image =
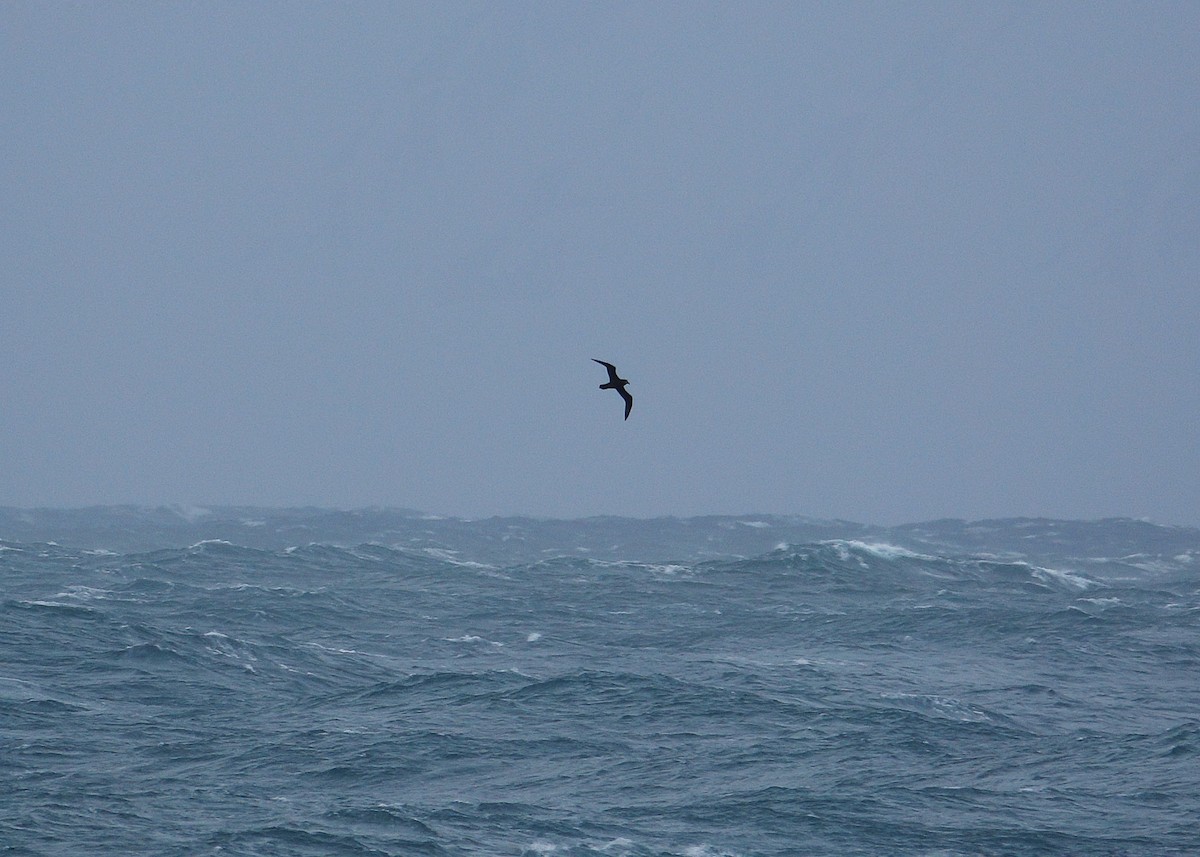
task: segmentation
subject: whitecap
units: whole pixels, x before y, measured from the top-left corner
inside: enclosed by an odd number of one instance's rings
[[[832,544],[842,544],[851,549],[867,553],[878,558],[890,560],[895,559],[907,559],[933,560],[937,558],[928,555],[917,553],[899,546],[881,542],[865,542],[854,540],[829,542]]]
[[[57,593],[52,597],[59,598],[71,598],[83,601],[88,601],[98,599],[105,599],[111,595],[111,591],[104,589],[80,585],[72,585],[67,587],[64,591]]]
[[[458,559],[457,556],[460,552],[455,550],[443,549],[431,547],[426,547],[421,550],[426,555],[455,566],[489,570],[493,570],[495,566],[480,562]]]
[[[673,564],[647,564],[641,567],[643,567],[652,572],[669,576],[673,576],[692,571],[691,567],[683,565]],[[638,564],[633,564],[635,568]]]
[[[454,638],[443,638],[446,642],[467,643],[475,644],[478,643],[486,643],[495,647],[501,647],[505,644],[499,642],[487,640],[477,635],[467,634]]]
[[[884,692],[879,695],[883,699],[900,703],[900,707],[924,714],[961,722],[990,723],[996,721],[989,713],[978,707],[952,697],[930,694],[917,694],[901,692]]]
[[[1079,575],[1060,570],[1035,566],[1030,566],[1031,575],[1046,582],[1064,584],[1079,589],[1087,589],[1097,585],[1096,582]]]
[[[710,845],[706,844],[700,844],[685,847],[682,853],[686,857],[736,857],[735,853],[720,849],[717,849]]]
[[[329,653],[345,655],[356,655],[370,657],[377,657],[371,653],[363,651],[351,649],[335,647],[329,647],[317,642],[309,642],[305,644],[309,647],[318,649]]]

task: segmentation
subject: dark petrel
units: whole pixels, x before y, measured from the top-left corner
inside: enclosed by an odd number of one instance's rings
[[[632,395],[625,389],[629,382],[626,380],[618,377],[616,368],[612,364],[593,358],[593,361],[600,364],[607,368],[609,379],[607,383],[600,385],[600,389],[616,389],[625,402],[625,412],[624,416],[627,421],[633,402]]]

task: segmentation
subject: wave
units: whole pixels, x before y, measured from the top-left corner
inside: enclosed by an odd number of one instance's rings
[[[766,515],[726,522],[738,545],[767,549],[702,553],[695,545],[724,530],[721,523],[659,524],[682,553],[597,548],[632,533],[609,521],[528,529],[504,543],[510,525],[422,521],[429,531],[362,541],[311,541],[295,528],[276,544],[207,531],[179,546],[124,553],[26,540],[0,551],[0,727],[14,799],[0,803],[0,823],[17,849],[35,852],[46,829],[71,853],[342,853],[605,855],[617,857],[882,853],[897,854],[1191,853],[1200,749],[1196,565],[1186,550],[1127,550],[1116,536],[1086,557],[947,547],[956,526],[800,537]],[[221,518],[162,516],[190,533]],[[245,513],[264,534],[282,522]],[[1040,523],[1019,531],[1052,536]]]

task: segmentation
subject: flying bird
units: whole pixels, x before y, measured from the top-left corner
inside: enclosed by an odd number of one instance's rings
[[[599,386],[599,389],[615,389],[625,401],[625,411],[624,416],[627,421],[632,407],[633,401],[632,395],[626,389],[629,381],[618,377],[616,367],[607,362],[592,358],[594,362],[601,364],[607,369],[609,378],[608,382]]]

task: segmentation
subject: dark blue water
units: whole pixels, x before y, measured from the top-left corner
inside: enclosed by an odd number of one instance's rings
[[[371,545],[258,549],[217,542],[149,552],[108,553],[41,543],[5,541],[0,561],[0,855],[566,855],[1192,855],[1200,853],[1200,576],[1192,553],[1164,562],[1092,560],[1058,568],[976,554],[935,555],[846,539],[792,545],[754,558],[658,563],[556,557],[508,565],[450,559],[454,554]]]

